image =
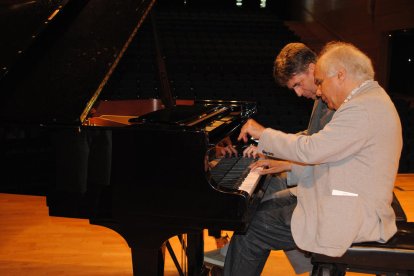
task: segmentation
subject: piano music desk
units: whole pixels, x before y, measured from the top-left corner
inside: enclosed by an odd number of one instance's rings
[[[0,229],[1,233],[0,246],[0,275],[95,275],[111,275],[115,276],[132,275],[132,267],[130,250],[125,241],[116,233],[107,228],[89,224],[88,220],[80,219],[72,219],[57,217],[49,217],[44,197],[6,194],[0,194]],[[399,174],[397,179],[394,191],[406,213],[408,221],[414,221],[414,174]],[[283,253],[278,251],[272,251],[264,270],[262,276],[279,275],[295,275]],[[165,276],[178,275],[170,256],[166,252]],[[215,246],[215,240],[205,232],[205,250],[212,250]],[[180,257],[178,239],[174,237],[170,241],[179,259]],[[363,275],[356,273],[347,273],[347,275]]]

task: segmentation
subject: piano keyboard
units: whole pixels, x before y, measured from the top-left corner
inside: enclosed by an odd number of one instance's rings
[[[249,169],[249,165],[257,159],[252,158],[236,157],[222,158],[219,163],[211,170],[211,175],[219,187],[224,187],[230,189],[236,189],[246,191],[250,195],[252,195],[259,181],[261,176],[258,172],[263,168],[257,168],[252,171]]]

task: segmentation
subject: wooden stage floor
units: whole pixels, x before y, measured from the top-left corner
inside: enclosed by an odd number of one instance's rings
[[[132,268],[130,250],[125,241],[116,233],[106,228],[89,224],[88,220],[53,217],[49,217],[44,197],[7,194],[0,194],[0,275],[85,275],[113,276],[132,275]],[[407,215],[409,221],[414,221],[414,174],[398,175],[395,187],[395,192]],[[296,275],[282,252],[273,251],[266,264],[265,269],[262,275],[281,275],[285,276]],[[178,275],[170,256],[166,253],[165,275]],[[215,249],[215,241],[205,233],[205,250]],[[181,255],[178,240],[175,236],[170,241],[179,259]],[[346,275],[360,275],[356,273],[349,273]]]

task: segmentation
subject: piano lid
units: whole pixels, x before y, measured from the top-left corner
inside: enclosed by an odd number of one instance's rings
[[[229,107],[218,105],[197,104],[191,106],[183,105],[179,105],[162,109],[145,114],[136,118],[128,120],[133,123],[151,123],[160,124],[183,125],[188,125],[190,126],[200,121],[222,113],[228,111]]]
[[[20,123],[61,124],[78,125],[84,120],[135,34],[156,0],[89,0],[17,1],[7,0],[0,3],[0,33],[2,40],[0,44],[0,98],[2,105],[0,112],[0,122]]]

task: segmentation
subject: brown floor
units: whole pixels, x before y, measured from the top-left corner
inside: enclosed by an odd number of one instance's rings
[[[0,194],[0,275],[115,275],[119,276],[126,275],[132,275],[132,269],[130,251],[124,240],[118,234],[106,228],[89,224],[87,220],[49,217],[44,197]],[[410,221],[414,221],[414,174],[409,175],[399,175],[396,184],[395,192],[402,205]],[[270,256],[262,275],[295,275],[294,272],[283,253],[274,251]],[[178,275],[169,255],[167,253],[165,271],[165,275]],[[205,236],[205,250],[211,250],[216,247],[213,238]],[[171,243],[179,259],[181,255],[177,238],[172,238]],[[349,273],[346,275],[358,275],[355,273]]]

